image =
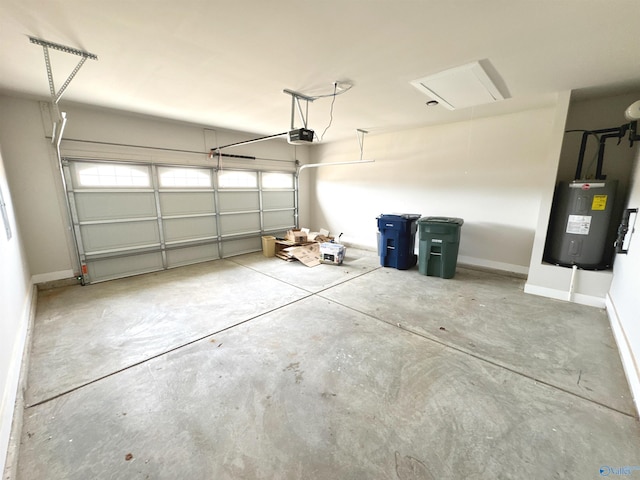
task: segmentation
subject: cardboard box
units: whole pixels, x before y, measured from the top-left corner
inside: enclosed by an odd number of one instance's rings
[[[276,238],[275,243],[275,256],[282,259],[287,260],[294,260],[289,254],[286,250],[290,247],[294,247],[297,243],[286,240],[280,240]]]
[[[300,230],[288,230],[286,236],[286,240],[296,243],[300,243],[299,244],[308,242],[307,241],[307,235],[304,231]]]
[[[346,251],[345,246],[340,244],[334,243],[326,242],[320,244],[320,262],[325,263],[339,265],[343,262]]]
[[[275,246],[276,236],[262,236],[262,249],[264,257],[275,257]]]

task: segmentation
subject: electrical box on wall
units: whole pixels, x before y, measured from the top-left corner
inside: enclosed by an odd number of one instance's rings
[[[622,221],[619,226],[617,232],[617,237],[615,245],[616,249],[616,253],[623,254],[627,254],[629,249],[629,245],[631,241],[631,238],[635,230],[635,222],[637,217],[638,209],[636,208],[624,210]]]

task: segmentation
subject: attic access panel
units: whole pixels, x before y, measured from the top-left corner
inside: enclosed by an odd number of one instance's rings
[[[437,101],[447,109],[452,110],[490,103],[505,99],[478,61],[467,64],[409,82],[418,90]]]

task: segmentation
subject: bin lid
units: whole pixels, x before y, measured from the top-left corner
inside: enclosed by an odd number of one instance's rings
[[[405,220],[409,220],[413,221],[418,220],[421,216],[421,214],[396,213],[392,213],[394,214],[382,214],[376,219],[394,220],[398,220],[400,219]]]
[[[423,217],[418,220],[418,223],[423,224],[455,224],[461,226],[463,225],[464,221],[462,218],[448,217]]]

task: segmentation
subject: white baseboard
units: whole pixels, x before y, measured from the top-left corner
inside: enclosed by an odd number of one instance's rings
[[[0,437],[0,472],[4,473],[2,479],[12,478],[12,472],[15,468],[15,463],[17,459],[17,450],[19,445],[22,428],[23,389],[26,373],[24,361],[25,354],[28,350],[29,341],[35,316],[35,310],[37,298],[37,289],[32,282],[28,290],[28,294],[24,301],[23,309],[20,321],[20,327],[14,343],[6,382],[1,400]]]
[[[533,285],[527,283],[524,287],[524,292],[526,293],[560,300],[569,301],[568,295],[568,291],[552,289],[550,288]],[[605,299],[603,298],[577,293],[573,294],[572,302],[575,303],[600,308],[605,308]]]
[[[624,371],[629,385],[636,409],[636,414],[640,419],[640,368],[638,363],[635,358],[627,337],[612,299],[608,293],[606,296],[606,308],[615,340],[617,345]]]
[[[33,284],[37,284],[47,282],[59,280],[71,278],[75,277],[73,270],[64,270],[62,271],[50,272],[42,274],[37,274],[32,276],[31,280]]]
[[[526,275],[528,275],[529,270],[529,266],[524,266],[506,263],[487,260],[478,258],[458,255],[458,264],[474,266],[503,271],[516,273]]]

